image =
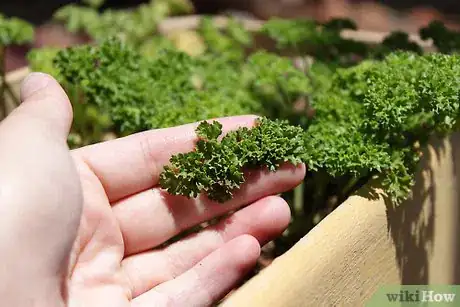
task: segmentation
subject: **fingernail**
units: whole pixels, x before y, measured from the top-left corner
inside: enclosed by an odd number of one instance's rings
[[[49,83],[50,79],[48,75],[47,74],[34,72],[35,73],[30,73],[25,79],[22,84],[21,91],[21,95],[22,101],[26,100],[29,96],[30,97],[37,92],[45,88]]]

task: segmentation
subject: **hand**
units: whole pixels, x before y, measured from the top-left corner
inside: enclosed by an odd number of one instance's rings
[[[111,306],[208,306],[220,299],[253,267],[259,255],[261,245],[282,233],[289,223],[290,213],[288,205],[279,197],[271,196],[292,188],[302,180],[305,171],[304,166],[286,166],[275,173],[260,172],[249,175],[248,181],[232,201],[225,204],[213,203],[203,197],[194,199],[168,195],[157,186],[160,172],[172,154],[189,151],[193,148],[195,137],[194,124],[150,131],[72,151],[68,150],[66,140],[72,120],[72,108],[65,93],[55,80],[45,74],[31,74],[23,84],[21,105],[0,124],[0,274],[0,295],[5,306]],[[241,209],[218,224],[168,245],[163,244],[174,236],[191,227],[236,209]],[[220,120],[226,131],[245,125],[250,126],[255,118],[251,116],[224,118]]]

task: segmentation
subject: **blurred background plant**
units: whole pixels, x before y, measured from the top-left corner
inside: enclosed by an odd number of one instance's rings
[[[8,48],[14,45],[21,45],[31,43],[34,37],[34,33],[33,26],[27,22],[21,19],[13,17],[11,18],[6,17],[0,13],[0,98],[1,114],[0,119],[7,117],[9,109],[7,103],[8,99],[13,102],[13,107],[19,105],[19,100],[17,96],[13,91],[11,87],[7,82],[6,77],[6,53]]]
[[[159,50],[166,48],[172,48],[174,44],[179,45],[184,40],[173,36],[169,39],[158,33],[157,27],[164,18],[174,15],[189,14],[193,12],[193,5],[187,0],[164,0],[154,1],[131,8],[123,9],[109,9],[101,10],[104,0],[85,0],[82,5],[68,4],[58,9],[53,15],[53,21],[62,24],[69,33],[86,38],[81,40],[96,44],[112,37],[116,37],[140,50],[143,54],[152,56]],[[79,89],[62,79],[53,62],[54,57],[62,47],[43,47],[31,49],[27,56],[30,68],[35,71],[40,71],[48,73],[56,77],[65,87],[74,106],[74,120],[72,132],[69,136],[69,145],[73,148],[87,145],[97,142],[112,139],[117,137],[113,130],[112,122],[109,116],[93,105],[89,105]],[[193,39],[194,45],[198,43]]]

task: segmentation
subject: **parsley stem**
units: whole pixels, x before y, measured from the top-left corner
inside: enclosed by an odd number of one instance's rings
[[[0,46],[0,98],[0,102],[2,110],[2,118],[6,118],[7,114],[7,101],[5,95],[5,87],[6,83],[5,72],[5,46]]]
[[[302,181],[294,190],[294,213],[296,217],[303,216],[304,214],[304,182]]]

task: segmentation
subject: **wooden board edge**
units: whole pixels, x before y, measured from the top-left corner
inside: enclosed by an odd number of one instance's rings
[[[20,84],[31,71],[30,71],[29,67],[26,66],[12,71],[6,74],[6,82],[14,86]]]

